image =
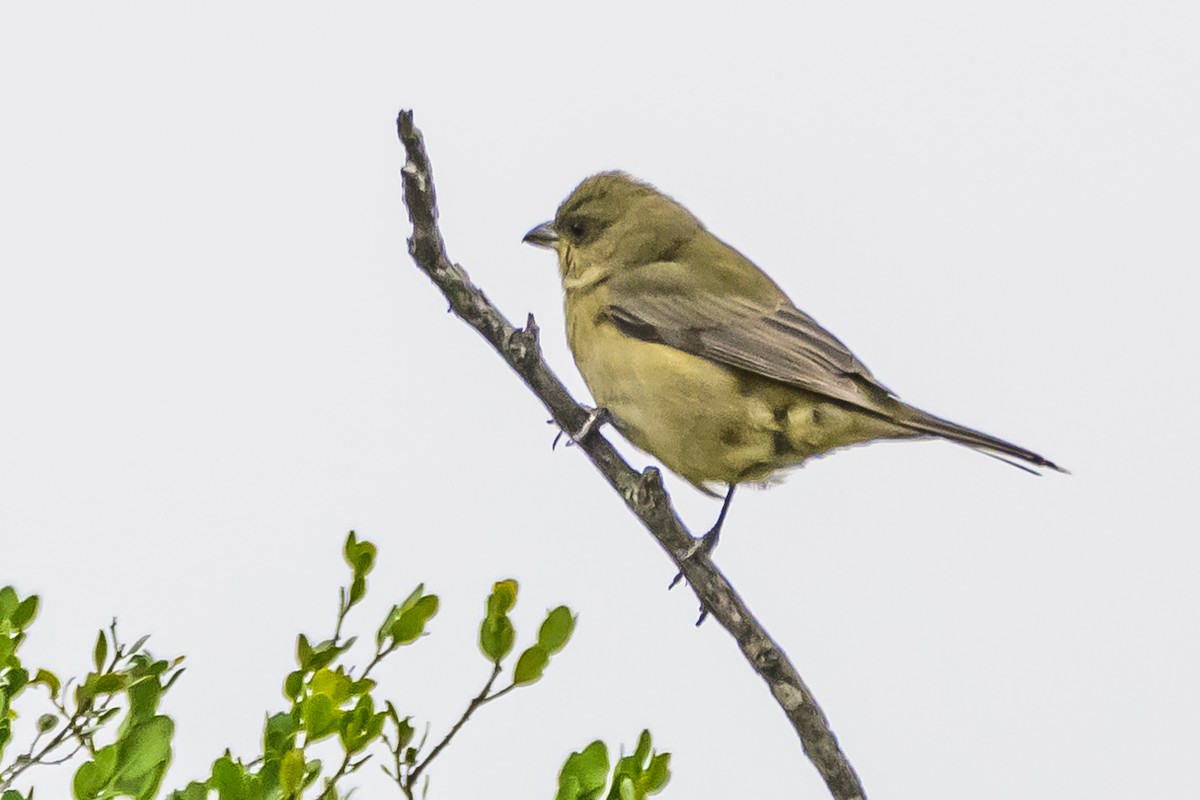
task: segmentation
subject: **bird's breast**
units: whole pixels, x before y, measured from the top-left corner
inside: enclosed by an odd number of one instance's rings
[[[579,369],[596,403],[609,411],[618,430],[635,445],[657,457],[665,466],[700,487],[708,483],[733,483],[765,480],[778,468],[799,462],[808,454],[798,451],[782,432],[795,395],[779,386],[765,396],[757,382],[734,370],[665,345],[628,336],[611,323],[602,290],[585,293],[569,293],[565,303],[569,344]]]
[[[612,323],[604,285],[566,294],[565,305],[569,344],[578,367],[596,403],[609,411],[618,430],[634,445],[658,458],[666,467],[698,486],[766,481],[778,471],[801,463],[812,456],[871,439],[896,435],[895,427],[823,396],[705,359],[666,345],[626,335]]]

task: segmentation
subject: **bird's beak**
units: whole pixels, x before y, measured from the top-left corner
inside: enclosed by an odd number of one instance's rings
[[[522,241],[539,247],[549,248],[553,249],[560,237],[555,230],[552,222],[546,222],[532,229],[524,236]]]

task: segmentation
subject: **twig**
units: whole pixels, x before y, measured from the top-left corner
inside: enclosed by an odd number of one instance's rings
[[[70,715],[62,708],[61,713],[65,721],[64,727],[57,732],[39,751],[34,753],[43,734],[39,733],[24,755],[14,763],[0,772],[0,792],[8,790],[25,771],[35,766],[48,766],[60,764],[70,760],[84,747],[86,734],[81,727],[80,712]],[[49,755],[67,742],[69,738],[75,738],[75,747],[65,756],[55,759],[48,759]]]
[[[692,553],[694,540],[674,511],[657,470],[650,467],[640,474],[630,467],[603,436],[593,435],[578,445],[676,564],[710,614],[731,634],[754,670],[764,680],[800,738],[803,749],[817,769],[835,800],[865,799],[864,790],[815,699],[780,647],[772,640],[704,552]],[[495,308],[462,268],[449,260],[437,222],[437,208],[431,168],[420,131],[413,126],[411,110],[401,111],[396,124],[408,157],[402,171],[404,199],[414,231],[408,242],[411,257],[446,296],[454,313],[478,331],[533,391],[563,430],[580,431],[589,413],[573,399],[542,358],[535,321],[530,314],[524,329],[517,329]]]
[[[440,753],[449,743],[470,717],[479,707],[506,694],[514,688],[516,684],[511,685],[493,694],[489,693],[501,671],[500,663],[496,663],[490,676],[480,693],[470,701],[463,714],[446,735],[425,758],[415,765],[407,774],[403,787],[407,796],[412,797],[411,791],[421,773]]]
[[[339,780],[348,774],[355,771],[370,758],[369,754],[357,762],[352,762],[352,753],[346,752],[337,772],[332,776],[325,779],[324,790],[321,797],[332,796],[337,796],[336,793],[331,794],[331,790],[334,790]]]

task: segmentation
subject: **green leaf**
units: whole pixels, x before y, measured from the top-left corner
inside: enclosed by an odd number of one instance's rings
[[[312,648],[307,637],[303,634],[299,634],[297,640],[297,664],[303,669],[308,669],[308,662],[312,660]]]
[[[129,714],[125,725],[141,723],[155,716],[163,690],[157,676],[152,676],[134,680],[127,689],[127,696],[129,700]]]
[[[493,663],[498,663],[506,657],[511,650],[515,641],[515,629],[507,616],[490,616],[485,618],[481,624],[479,642],[481,650]]]
[[[364,719],[367,720],[375,714],[374,698],[369,695],[364,695],[359,697],[354,710],[362,714]]]
[[[0,633],[0,669],[9,665],[10,660],[14,666],[18,662],[13,657],[18,643],[17,639],[10,638],[5,633]]]
[[[640,734],[637,746],[631,757],[636,764],[640,766],[645,763],[651,752],[652,743],[650,734],[648,730],[644,729]]]
[[[162,692],[166,693],[183,674],[187,670],[183,669],[175,670],[168,679],[162,686]],[[176,665],[182,661],[182,656],[173,662]]]
[[[354,570],[355,576],[362,577],[366,577],[367,573],[374,569],[374,557],[376,557],[376,547],[370,542],[359,542],[359,551],[354,560]]]
[[[147,662],[144,672],[147,676],[160,677],[166,673],[171,668],[172,663],[164,659],[154,660],[150,660],[148,654],[143,653],[133,657],[137,659],[146,658]],[[177,664],[182,662],[182,656],[174,662]]]
[[[121,712],[121,708],[113,706],[107,709],[99,714],[95,719],[95,724],[98,726],[105,724],[111,719]]]
[[[415,734],[415,730],[410,721],[412,717],[399,718],[398,713],[390,701],[387,701],[387,713],[392,719],[397,730],[396,737],[396,749],[402,749],[408,746]]]
[[[514,579],[508,579],[494,583],[492,592],[487,601],[487,611],[489,616],[506,614],[515,606],[518,590],[518,582]]]
[[[113,743],[102,748],[96,752],[94,760],[97,765],[105,776],[111,776],[115,774],[118,758],[118,747],[117,743]]]
[[[354,566],[358,546],[357,537],[355,531],[351,530],[348,535],[344,544],[343,553],[345,559],[350,566]]]
[[[347,538],[344,550],[344,556],[347,562],[351,567],[356,577],[363,577],[370,572],[373,568],[377,551],[375,545],[368,541],[358,542],[355,534],[352,530]],[[351,604],[356,602],[352,597]]]
[[[415,602],[409,609],[402,612],[400,616],[392,626],[390,633],[396,644],[405,644],[413,642],[423,634],[426,623],[438,612],[439,602],[437,595],[425,595]]]
[[[352,681],[349,688],[350,694],[355,696],[370,693],[376,685],[376,680],[369,678],[362,678],[358,680]]]
[[[667,752],[654,756],[644,774],[643,786],[647,795],[659,793],[667,784],[670,777],[669,764],[671,755]]]
[[[3,676],[3,685],[9,697],[14,697],[23,690],[29,681],[28,671],[21,667],[17,666],[8,668],[7,672]]]
[[[384,712],[379,712],[370,717],[364,732],[370,740],[378,739],[381,734],[388,715]]]
[[[295,736],[299,729],[295,716],[291,713],[281,712],[268,717],[264,726],[263,742],[264,754],[269,757],[277,756],[291,749],[295,742]]]
[[[293,796],[300,790],[304,778],[306,764],[303,750],[297,749],[292,749],[283,756],[280,763],[279,782],[285,796]]]
[[[178,790],[168,796],[168,800],[207,800],[209,792],[208,784],[192,781],[182,790]]]
[[[37,595],[30,595],[18,604],[9,617],[12,626],[20,630],[25,628],[33,619],[36,615],[39,603],[39,599]]]
[[[555,796],[555,800],[575,800],[583,796],[584,792],[577,777],[573,775],[560,775],[558,789]]]
[[[351,710],[343,715],[338,732],[341,745],[345,753],[354,754],[363,748],[367,743],[362,734],[367,720],[355,711]]]
[[[583,751],[573,753],[568,757],[559,773],[559,788],[554,800],[594,800],[599,797],[607,784],[610,764],[606,745],[601,741],[597,740],[585,747]]]
[[[326,737],[337,731],[342,713],[328,695],[314,695],[303,702],[301,707],[307,741],[312,742]]]
[[[303,689],[303,680],[306,673],[302,669],[289,673],[285,680],[283,689],[285,697],[294,703],[299,697]]]
[[[576,619],[571,613],[570,609],[565,606],[559,606],[548,613],[539,630],[538,637],[538,644],[549,654],[553,654],[559,651],[565,646],[573,632]]]
[[[94,682],[96,694],[113,694],[125,688],[127,684],[127,679],[125,675],[120,673],[106,673],[95,677],[97,678]]]
[[[104,672],[108,649],[108,643],[103,630],[100,630],[94,647],[93,660],[96,672],[100,673]]]
[[[101,773],[95,762],[89,761],[82,764],[77,770],[73,779],[72,789],[75,800],[91,800],[97,796],[103,788],[106,778]]]
[[[45,685],[49,690],[51,698],[57,699],[61,686],[60,682],[56,675],[44,669],[39,669],[33,679],[32,683]]]
[[[135,726],[116,742],[118,749],[118,763],[117,770],[123,782],[132,781],[150,774],[153,770],[169,761],[171,754],[171,743],[174,732],[174,722],[168,717],[159,714]]]
[[[348,640],[340,645],[332,640],[326,640],[311,646],[305,636],[303,642],[303,649],[299,639],[297,650],[299,656],[303,650],[308,656],[300,665],[302,669],[315,672],[331,663],[343,652],[354,643],[353,639]]]
[[[416,588],[412,591],[398,607],[400,614],[413,607],[416,603],[424,594],[424,582],[418,584]]]
[[[336,671],[323,668],[316,671],[308,684],[313,694],[327,695],[332,699],[335,705],[339,705],[351,696],[351,681],[340,668]]]
[[[242,765],[233,761],[228,754],[214,761],[209,786],[218,792],[220,800],[250,800],[252,796],[249,791],[250,777]]]
[[[525,685],[536,681],[541,678],[550,657],[540,645],[533,645],[522,653],[517,662],[513,675],[513,683],[517,685]]]
[[[12,612],[20,602],[14,587],[9,584],[0,589],[0,621],[9,620]]]
[[[417,605],[423,598],[424,584],[421,583],[409,594],[401,604],[393,605],[377,633],[377,644],[380,648],[388,638],[395,638],[393,631],[403,616]],[[411,616],[408,624],[411,625],[417,618]]]
[[[77,800],[90,800],[100,794],[111,781],[114,775],[117,761],[117,744],[111,744],[95,752],[94,760],[84,762],[77,771],[73,780],[73,791]]]
[[[495,583],[486,603],[486,615],[481,624],[479,642],[481,650],[493,663],[498,665],[512,649],[515,639],[515,630],[507,614],[514,606],[519,586],[515,580],[509,579]]]
[[[392,627],[399,618],[401,614],[401,610],[399,606],[393,605],[377,631],[376,640],[378,648],[382,648],[385,641],[389,638]]]
[[[22,794],[16,790],[10,789],[4,792],[0,797],[0,800],[32,800],[32,793],[28,796]]]
[[[44,734],[54,730],[58,722],[58,718],[52,714],[43,714],[38,718],[36,727],[39,733]]]
[[[365,596],[366,586],[365,578],[360,575],[356,575],[352,580],[349,592],[348,601],[348,605],[352,606],[359,602]]]
[[[98,696],[113,694],[125,688],[126,684],[126,676],[121,673],[107,673],[101,674],[89,673],[82,684],[75,688],[76,701],[82,703],[90,701]]]
[[[362,695],[354,708],[343,716],[339,733],[344,750],[348,755],[359,752],[379,736],[386,713],[375,714],[373,701],[370,695]]]
[[[318,759],[313,759],[307,763],[303,780],[301,785],[305,788],[309,787],[317,778],[320,774],[322,769],[322,762]]]
[[[648,730],[643,730],[639,737],[637,747],[633,753],[618,760],[613,770],[613,782],[607,800],[641,800],[660,791],[669,781],[669,754],[653,755],[651,737]]]

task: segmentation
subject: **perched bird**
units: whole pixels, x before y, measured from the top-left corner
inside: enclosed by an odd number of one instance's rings
[[[884,439],[942,438],[994,456],[1009,463],[1065,471],[1037,453],[909,406],[883,385],[845,345],[797,307],[760,268],[711,233],[686,208],[649,185],[621,172],[604,172],[585,179],[559,207],[554,219],[527,232],[524,242],[555,250],[563,284],[568,343],[594,400],[625,438],[706,493],[713,484],[728,486],[717,523],[704,539],[706,550],[714,546],[737,484],[765,482],[779,471],[841,447]]]

